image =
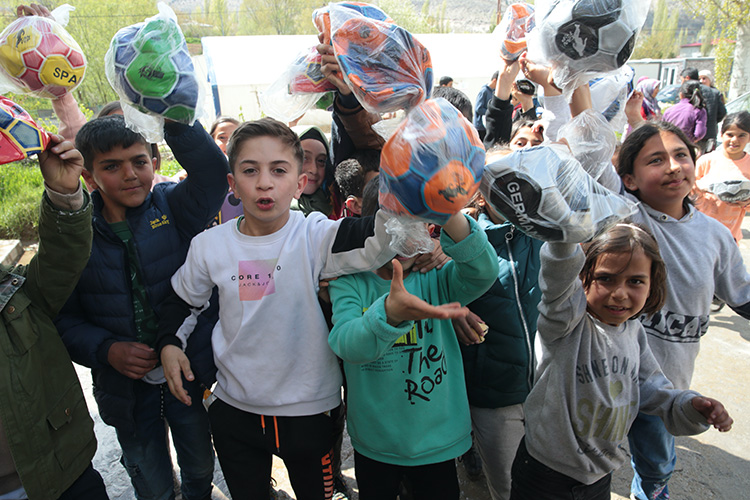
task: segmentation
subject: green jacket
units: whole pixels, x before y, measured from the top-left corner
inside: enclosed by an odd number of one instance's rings
[[[52,206],[45,193],[42,203],[39,226],[40,243],[38,252],[29,265],[11,269],[0,265],[0,313],[2,320],[0,327],[0,417],[17,472],[30,500],[56,499],[83,473],[90,463],[96,449],[93,425],[74,367],[52,321],[74,288],[90,254],[92,235],[90,199],[86,193],[83,207],[76,212],[61,211]]]

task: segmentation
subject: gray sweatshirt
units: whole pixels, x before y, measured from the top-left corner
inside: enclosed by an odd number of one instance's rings
[[[526,421],[526,446],[531,455],[546,466],[586,484],[591,484],[622,465],[628,457],[620,447],[639,411],[659,416],[673,435],[697,434],[707,429],[705,418],[692,407],[691,399],[699,395],[695,391],[676,391],[662,372],[650,349],[643,327],[637,320],[630,320],[616,327],[598,321],[586,312],[586,298],[578,275],[584,263],[584,254],[578,244],[547,243],[542,247],[540,281],[543,296],[539,308],[538,335],[545,347],[536,383],[525,403]]]
[[[714,294],[722,299],[745,318],[750,318],[750,275],[747,271],[738,248],[729,230],[716,220],[698,211],[691,205],[687,205],[688,213],[679,221],[640,202],[637,213],[632,217],[632,221],[647,227],[656,239],[667,268],[667,300],[662,309],[650,317],[642,317],[641,321],[648,335],[648,342],[663,371],[677,389],[688,389],[690,385],[701,338],[708,330],[710,306]]]

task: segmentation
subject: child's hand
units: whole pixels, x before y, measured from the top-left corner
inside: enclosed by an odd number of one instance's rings
[[[518,61],[522,72],[526,78],[540,86],[544,89],[544,95],[546,96],[561,95],[561,90],[554,82],[553,76],[550,68],[546,66],[532,62],[527,57],[527,52],[524,52],[520,57]]]
[[[393,274],[391,282],[390,292],[385,301],[385,308],[388,324],[396,326],[403,322],[430,318],[443,319],[451,319],[464,316],[469,312],[468,308],[462,307],[458,302],[434,306],[411,294],[405,288],[403,282],[403,270],[401,264],[396,258],[391,261],[393,268]]]
[[[438,238],[433,238],[434,248],[432,252],[419,255],[412,266],[412,271],[417,272],[425,273],[433,269],[441,269],[451,259],[443,252]]]
[[[182,384],[182,374],[189,381],[194,380],[194,375],[190,366],[190,362],[184,352],[178,347],[174,345],[166,345],[161,352],[161,360],[168,386],[173,396],[189,407],[192,403],[191,398],[185,390]]]
[[[35,16],[46,17],[51,18],[51,14],[49,10],[43,5],[33,3],[29,5],[19,5],[17,8],[17,17],[31,16]]]
[[[465,317],[455,318],[452,321],[455,330],[459,341],[460,342],[465,345],[472,345],[484,342],[484,335],[486,331],[486,326],[479,316],[472,312],[469,312]]]
[[[136,380],[140,379],[150,371],[156,367],[158,359],[154,350],[147,345],[137,342],[115,342],[110,347],[107,355],[109,364],[119,372],[128,377]]]
[[[317,50],[322,57],[321,66],[321,70],[323,74],[327,78],[329,82],[336,86],[339,92],[343,95],[347,95],[351,94],[351,90],[344,81],[341,72],[339,64],[334,55],[333,47],[330,44],[322,43],[317,46]],[[323,36],[321,33],[319,39]]]
[[[329,304],[332,303],[328,286],[330,281],[333,281],[337,279],[336,277],[328,279],[324,279],[319,282],[319,289],[318,293],[319,299]]]
[[[731,418],[721,402],[711,398],[701,397],[694,397],[691,401],[694,408],[706,418],[708,424],[713,426],[721,432],[726,432],[730,430],[734,420]]]
[[[42,175],[47,186],[54,191],[64,194],[71,194],[77,192],[80,186],[80,176],[84,167],[82,155],[75,147],[72,142],[64,140],[63,136],[50,134],[50,142],[47,149],[39,154],[38,158]]]
[[[644,120],[641,114],[641,109],[644,98],[643,94],[639,91],[634,91],[633,93],[627,101],[625,105],[625,113],[629,125],[634,128],[644,121]]]

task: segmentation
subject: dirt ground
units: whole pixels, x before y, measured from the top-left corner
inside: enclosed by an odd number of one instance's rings
[[[734,428],[728,433],[720,433],[712,429],[698,436],[677,438],[677,469],[669,485],[672,499],[686,500],[713,499],[732,500],[750,499],[750,398],[744,391],[749,383],[750,359],[750,323],[726,308],[712,315],[709,331],[701,342],[701,352],[697,361],[693,385],[695,390],[722,401],[735,419]],[[134,498],[129,479],[119,462],[120,452],[113,429],[103,424],[98,416],[91,390],[91,379],[87,369],[77,368],[95,420],[99,446],[93,465],[104,475],[111,500],[129,500]],[[468,481],[459,463],[459,470],[463,500],[489,500],[489,495],[482,481]],[[623,500],[629,498],[629,486],[632,476],[630,467],[626,466],[615,472],[612,489],[612,500]],[[281,498],[294,498],[283,464],[280,460],[275,460],[273,473]],[[355,492],[353,499],[357,499],[351,445],[346,438],[343,453],[344,473]],[[750,265],[750,232],[745,231],[745,239],[741,244],[744,260]],[[217,464],[217,470],[214,483],[224,493],[229,495]],[[746,218],[745,226],[750,231],[750,218]]]

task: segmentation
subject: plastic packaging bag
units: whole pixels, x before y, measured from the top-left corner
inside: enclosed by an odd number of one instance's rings
[[[184,37],[171,8],[160,1],[158,14],[140,23],[123,28],[116,33],[105,56],[105,72],[109,82],[120,98],[126,122],[130,128],[143,135],[151,142],[157,142],[163,138],[163,123],[165,118],[192,125],[205,111],[204,100],[205,92],[197,78]]]
[[[29,114],[19,106],[7,98],[0,96],[0,164],[4,164],[30,157],[45,150],[49,142],[49,135],[43,129],[39,128]]]
[[[498,39],[501,50],[501,56],[508,61],[516,61],[526,49],[527,45],[526,40],[526,36],[535,27],[534,6],[523,2],[509,5],[500,23],[493,32],[493,36]]]
[[[477,191],[482,174],[485,154],[482,144],[474,127],[444,98],[428,100],[409,112],[397,130],[384,145],[381,155],[379,207],[390,214],[424,222],[443,224],[453,215],[461,210]],[[397,249],[400,255],[409,255]]]
[[[546,241],[561,241],[569,243],[578,243],[588,241],[619,221],[635,213],[634,203],[596,183],[584,170],[563,144],[551,144],[516,151],[500,158],[486,166],[480,189],[484,197],[494,208],[529,236]]]
[[[414,108],[430,96],[433,83],[432,65],[429,51],[408,32],[395,24],[366,17],[352,9],[333,4],[329,6],[332,45],[344,79],[364,108],[376,114]]]
[[[577,87],[591,79],[605,75],[622,67],[633,52],[637,36],[645,21],[649,8],[650,0],[541,0],[536,3],[536,27],[528,37],[529,59],[539,63],[552,65],[554,82],[567,96]]]
[[[613,129],[602,114],[592,109],[587,109],[572,119],[561,128],[558,134],[558,138],[565,138],[573,155],[587,173],[595,180],[599,179],[603,171],[610,166],[617,142],[616,134]]]
[[[74,7],[65,4],[52,11],[52,19],[39,16],[27,16],[16,19],[0,33],[0,92],[29,93],[38,97],[51,98],[58,98],[74,90],[83,81],[86,70],[86,59],[79,45],[64,28]]]
[[[750,200],[750,180],[743,176],[739,169],[736,173],[724,172],[715,173],[711,171],[696,182],[696,186],[700,189],[714,194],[719,200],[730,203],[737,202],[744,202]]]
[[[340,2],[317,9],[313,12],[313,23],[321,34],[323,34],[323,44],[329,44],[331,40],[331,32],[330,9],[349,9],[363,16],[371,19],[388,23],[393,23],[393,21],[385,12],[375,5],[361,2]]]
[[[316,49],[312,47],[304,50],[297,55],[292,63],[259,97],[261,106],[265,114],[283,122],[291,122],[302,116],[309,110],[313,108],[321,97],[325,95],[329,86],[335,88],[320,72],[319,55]],[[317,73],[314,67],[310,67],[309,79],[305,82],[306,76],[302,73],[306,60],[314,59],[314,54],[318,54]]]

